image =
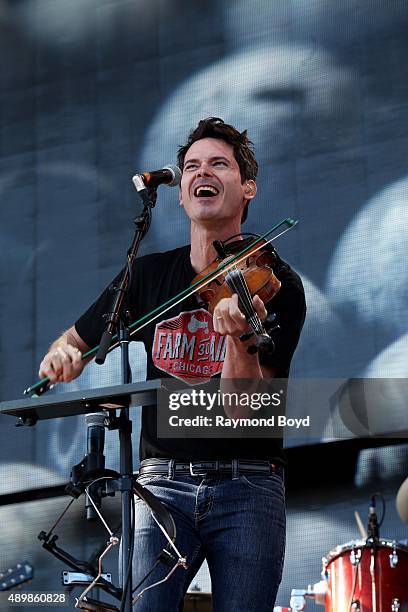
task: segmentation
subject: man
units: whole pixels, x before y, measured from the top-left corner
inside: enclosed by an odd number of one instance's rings
[[[170,509],[177,527],[177,547],[187,558],[189,570],[178,569],[171,579],[146,593],[137,605],[137,610],[174,612],[180,609],[188,584],[206,557],[212,580],[213,611],[258,612],[272,610],[282,573],[285,533],[282,441],[274,439],[158,439],[156,410],[143,408],[138,481],[160,498]],[[257,163],[248,137],[216,117],[201,121],[179,152],[178,159],[182,172],[179,200],[191,222],[191,245],[139,258],[133,268],[128,303],[134,321],[183,289],[216,257],[213,240],[224,240],[239,233],[249,205],[256,194]],[[249,327],[239,308],[237,295],[220,300],[211,316],[191,298],[142,330],[136,338],[144,342],[147,354],[147,379],[171,375],[191,382],[204,381],[219,373],[226,379],[256,379],[287,376],[305,316],[304,292],[299,277],[276,255],[276,273],[282,284],[279,294],[265,306],[259,297],[254,297],[253,306],[263,320],[268,309],[276,313],[282,330],[277,339],[275,352],[267,357],[250,354],[240,337]],[[81,318],[51,346],[40,367],[40,376],[49,376],[52,381],[69,381],[79,375],[84,366],[80,354],[98,343],[103,327],[103,314],[108,311],[111,298],[109,287]],[[133,581],[136,586],[153,566],[164,542],[145,505],[137,499],[135,549],[133,561]],[[169,568],[160,563],[143,586],[158,581],[167,574]],[[224,341],[223,350],[208,354],[199,350],[210,338],[219,346]]]

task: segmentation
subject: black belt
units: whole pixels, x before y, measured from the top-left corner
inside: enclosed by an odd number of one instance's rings
[[[232,474],[265,474],[269,475],[277,472],[278,466],[268,461],[242,460],[222,460],[182,462],[174,460],[153,458],[144,460],[141,464],[138,473],[139,475],[146,474],[159,475],[164,474],[170,477],[176,474],[188,474],[192,476],[203,476],[209,473]]]

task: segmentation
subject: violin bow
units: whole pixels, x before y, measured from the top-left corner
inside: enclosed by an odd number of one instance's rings
[[[197,289],[200,289],[213,280],[232,269],[246,258],[247,251],[251,250],[251,254],[255,253],[293,228],[298,224],[298,221],[288,217],[277,223],[263,235],[258,237],[246,247],[212,272],[208,274],[202,279],[194,283],[134,322],[129,326],[130,336],[133,336],[145,327],[167,312],[172,308],[185,300],[195,293]],[[50,384],[50,379],[45,377],[24,390],[24,395],[29,395],[34,398],[42,394],[54,386]],[[99,344],[82,355],[82,360],[88,359],[96,354],[99,348]],[[110,346],[107,352],[110,352],[119,346],[118,336],[114,335]],[[268,239],[266,238],[284,225],[287,225],[282,231]],[[259,241],[260,245],[255,246]]]

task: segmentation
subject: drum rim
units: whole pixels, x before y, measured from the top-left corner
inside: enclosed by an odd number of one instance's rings
[[[367,544],[367,540],[359,539],[361,540],[352,540],[343,544],[337,546],[331,550],[329,552],[325,558],[326,564],[327,565],[336,558],[340,556],[346,552],[350,552],[353,550],[365,548],[371,546]],[[379,538],[379,547],[382,548],[404,552],[408,554],[408,546],[397,541],[385,538]]]

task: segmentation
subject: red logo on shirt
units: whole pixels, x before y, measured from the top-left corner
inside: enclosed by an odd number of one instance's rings
[[[179,316],[162,322],[156,325],[155,333],[152,351],[152,357],[155,367],[169,374],[186,382],[191,385],[206,382],[213,376],[221,372],[225,355],[226,338],[213,330],[212,315],[204,309],[199,309],[194,311],[182,312]]]

